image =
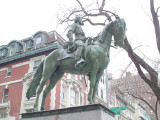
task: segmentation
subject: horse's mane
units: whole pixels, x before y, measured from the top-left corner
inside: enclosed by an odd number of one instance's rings
[[[109,22],[106,26],[105,24],[105,26],[99,34],[95,37],[95,41],[99,41],[103,43],[104,41],[104,37],[105,39],[106,34],[108,31],[108,30],[114,21]]]

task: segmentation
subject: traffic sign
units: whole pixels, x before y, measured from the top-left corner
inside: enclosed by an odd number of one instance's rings
[[[115,115],[120,115],[121,114],[121,110],[126,110],[126,106],[121,106],[123,107],[113,107],[109,109],[117,114]]]
[[[115,112],[116,115],[120,115],[121,113],[121,111],[112,111]]]
[[[115,111],[126,110],[126,106],[121,106],[123,107],[114,107],[110,108],[110,110]]]

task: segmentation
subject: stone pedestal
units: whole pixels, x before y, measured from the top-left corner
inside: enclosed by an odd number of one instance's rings
[[[115,114],[107,108],[103,106],[100,104],[92,104],[94,105],[89,105],[83,106],[73,107],[61,109],[47,111],[43,111],[31,113],[28,113],[22,114],[22,120],[117,120],[114,118]]]

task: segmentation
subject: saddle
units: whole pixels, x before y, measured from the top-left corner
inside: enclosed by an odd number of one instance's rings
[[[67,41],[67,42],[64,43],[63,47],[66,51],[68,53],[72,53],[77,50],[77,44],[76,43]]]
[[[61,53],[58,59],[58,60],[62,60],[68,58],[74,58],[75,59],[76,52],[77,48],[77,44],[72,42],[67,41],[67,42],[64,43]],[[86,49],[90,49],[89,45],[91,45],[91,43],[88,39],[85,44],[84,42],[84,48],[82,52],[82,58],[85,60],[87,53],[86,54]]]

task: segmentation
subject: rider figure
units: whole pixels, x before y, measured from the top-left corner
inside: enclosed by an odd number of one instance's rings
[[[74,66],[78,67],[78,65],[83,64],[85,64],[85,60],[82,58],[81,54],[84,48],[84,43],[86,40],[85,33],[84,33],[82,28],[81,26],[83,25],[82,18],[80,16],[76,16],[76,17],[73,24],[71,26],[67,34],[67,38],[68,37],[70,42],[73,42],[73,33],[75,37],[74,43],[78,44],[77,45],[77,49],[76,56],[75,61],[76,59],[76,65]]]

